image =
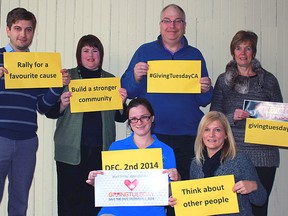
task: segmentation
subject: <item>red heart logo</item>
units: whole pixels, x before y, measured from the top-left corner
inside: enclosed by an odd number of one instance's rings
[[[125,185],[132,191],[135,189],[138,184],[138,180],[136,179],[131,182],[130,180],[126,179],[124,182]]]

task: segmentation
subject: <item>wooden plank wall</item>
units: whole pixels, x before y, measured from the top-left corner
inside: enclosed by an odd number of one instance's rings
[[[38,22],[34,41],[31,47],[31,51],[61,52],[63,68],[70,68],[76,65],[75,53],[77,43],[82,35],[92,33],[99,37],[105,47],[104,68],[117,76],[121,76],[125,70],[133,53],[141,44],[155,39],[159,33],[159,19],[161,9],[169,3],[175,3],[179,5],[185,10],[187,18],[187,26],[186,35],[190,44],[199,48],[206,59],[209,72],[214,83],[218,75],[223,72],[226,64],[230,59],[229,44],[234,34],[240,29],[251,30],[258,34],[259,40],[257,57],[266,69],[276,75],[280,83],[285,102],[288,102],[288,79],[286,69],[288,65],[288,46],[287,42],[288,34],[287,22],[288,18],[288,0],[150,0],[0,0],[1,9],[0,14],[1,21],[0,26],[0,40],[1,46],[5,46],[8,42],[5,30],[6,26],[5,22],[8,11],[18,6],[27,8],[36,15]],[[34,179],[30,194],[28,215],[45,216],[57,215],[56,196],[56,180],[55,163],[53,159],[53,134],[55,127],[55,122],[39,115],[39,135],[40,143],[37,158],[37,165]],[[288,163],[288,153],[286,149],[281,149],[281,165],[277,171],[276,180],[270,200],[269,215],[287,215],[288,208],[286,199],[288,195],[288,190],[286,186],[288,175],[284,165]],[[128,134],[126,124],[117,124],[117,139],[124,138]],[[0,215],[6,216],[7,191],[6,189],[0,208]]]

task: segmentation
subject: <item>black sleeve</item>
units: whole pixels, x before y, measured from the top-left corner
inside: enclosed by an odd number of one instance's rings
[[[46,113],[45,114],[45,115],[47,118],[56,119],[63,115],[64,112],[60,113],[60,101],[58,102]]]
[[[115,121],[118,122],[124,122],[126,121],[128,117],[126,111],[127,113],[127,106],[125,102],[123,105],[123,113],[122,115],[118,109],[116,112],[115,117]]]

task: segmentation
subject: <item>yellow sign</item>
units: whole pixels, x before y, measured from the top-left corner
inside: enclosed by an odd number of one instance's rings
[[[239,213],[239,209],[237,197],[237,194],[232,191],[232,189],[235,183],[234,175],[228,175],[224,176],[219,176],[215,177],[192,180],[180,181],[171,182],[172,196],[177,199],[177,203],[174,207],[176,216],[191,216],[191,212],[193,212],[193,215],[215,215],[222,214]]]
[[[122,101],[119,91],[120,87],[120,78],[105,78],[85,79],[71,80],[69,86],[69,91],[72,92],[72,96],[70,99],[71,113],[84,112],[100,111],[111,110],[120,110],[123,108]]]
[[[201,87],[200,83],[201,73],[201,60],[159,60],[157,61],[148,61],[149,69],[147,75],[147,92],[152,93],[201,93]]]
[[[270,145],[275,146],[288,147],[288,122],[281,121],[265,120],[261,119],[247,118],[246,121],[245,137],[244,140],[246,143],[261,144]]]
[[[146,149],[138,149],[130,150],[106,151],[102,151],[102,169],[105,170],[128,170],[149,169],[163,169],[162,154],[162,149],[160,148],[154,148],[148,149],[150,148]]]
[[[4,67],[8,70],[9,74],[5,74],[5,89],[26,88],[38,88],[59,87],[63,87],[62,80],[62,74],[60,73],[61,67],[61,58],[59,53],[50,53],[28,52],[4,52]]]

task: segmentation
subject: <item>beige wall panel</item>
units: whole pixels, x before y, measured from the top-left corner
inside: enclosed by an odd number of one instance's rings
[[[284,102],[288,103],[288,84],[287,86],[288,78],[287,70],[288,66],[288,50],[288,44],[287,40],[288,36],[288,25],[287,21],[288,17],[287,10],[288,12],[288,2],[285,0],[277,1],[277,11],[276,18],[277,16],[275,27],[276,25],[276,37],[272,39],[276,45],[275,49],[277,50],[274,64],[276,64],[276,75],[280,84],[283,96]],[[277,171],[274,185],[270,200],[269,207],[269,211],[270,215],[280,215],[282,216],[287,215],[288,208],[287,206],[288,188],[286,187],[288,176],[287,167],[286,165],[288,161],[288,153],[287,148],[282,148],[280,151],[280,166]],[[267,13],[269,14],[269,10]]]
[[[287,23],[288,15],[287,13],[288,9],[288,2],[286,1],[278,1],[277,4],[277,23],[276,21],[277,29],[277,60],[276,58],[277,64],[277,73],[278,81],[279,81],[282,88],[282,92],[284,92],[284,101],[288,103],[288,85],[287,87],[288,76],[287,69],[288,63],[287,58],[288,60],[288,49],[287,51],[288,45],[287,39],[288,37],[288,21]]]
[[[36,215],[56,215],[56,172],[55,163],[53,158],[54,152],[53,133],[55,129],[55,121],[51,120],[47,120],[44,116],[38,116],[39,128],[38,132],[39,138],[39,145],[37,157],[37,162],[36,167],[35,176],[33,184],[33,191],[35,199],[34,209],[29,207],[30,213],[26,215],[33,215],[33,213]]]
[[[116,75],[120,76],[123,72],[122,72],[120,67],[122,58],[126,56],[127,50],[127,33],[126,35],[128,28],[128,12],[127,1],[122,2],[118,1],[113,3],[111,6],[111,25],[110,32],[111,30],[110,46],[110,50],[109,50],[111,58],[110,65],[111,65],[110,70],[110,72]],[[117,70],[117,74],[115,74],[116,72]]]
[[[111,1],[104,1],[100,0],[95,2],[93,0],[93,6],[95,10],[93,14],[93,20],[92,33],[99,37],[103,44],[105,53],[104,56],[104,63],[103,68],[108,71],[110,71],[112,61],[111,60],[111,52],[113,49],[111,51],[111,42],[110,44],[111,38],[111,15],[110,17],[111,11]]]
[[[0,40],[1,46],[5,46],[8,42],[6,35],[6,14],[13,8],[19,6],[29,9],[36,15],[38,23],[34,40],[30,51],[60,52],[61,54],[63,68],[71,68],[76,66],[75,52],[78,41],[84,34],[95,34],[103,43],[105,52],[103,68],[119,77],[123,74],[135,50],[142,44],[156,39],[159,34],[159,19],[162,8],[170,3],[176,3],[185,9],[187,23],[186,36],[190,44],[199,48],[205,58],[211,78],[214,84],[220,73],[224,71],[226,65],[231,59],[229,47],[231,39],[237,31],[241,29],[255,31],[259,37],[257,57],[265,68],[274,74],[278,78],[284,98],[284,102],[288,103],[288,77],[287,73],[288,63],[288,23],[288,4],[287,0],[156,0],[26,0],[0,0],[1,9],[0,14]],[[39,147],[37,155],[37,162],[34,180],[30,191],[29,204],[27,215],[32,216],[57,216],[57,191],[53,136],[55,128],[55,121],[47,119],[43,116],[39,116],[38,123]],[[285,184],[288,176],[285,166],[288,162],[288,149],[281,148],[281,163],[276,175],[275,183],[270,198],[269,215],[287,216],[288,208],[287,203],[288,189]],[[126,123],[117,123],[117,140],[126,137],[129,132],[126,127]],[[0,207],[0,215],[7,216],[7,183],[5,191]],[[209,107],[203,110],[207,111]]]

